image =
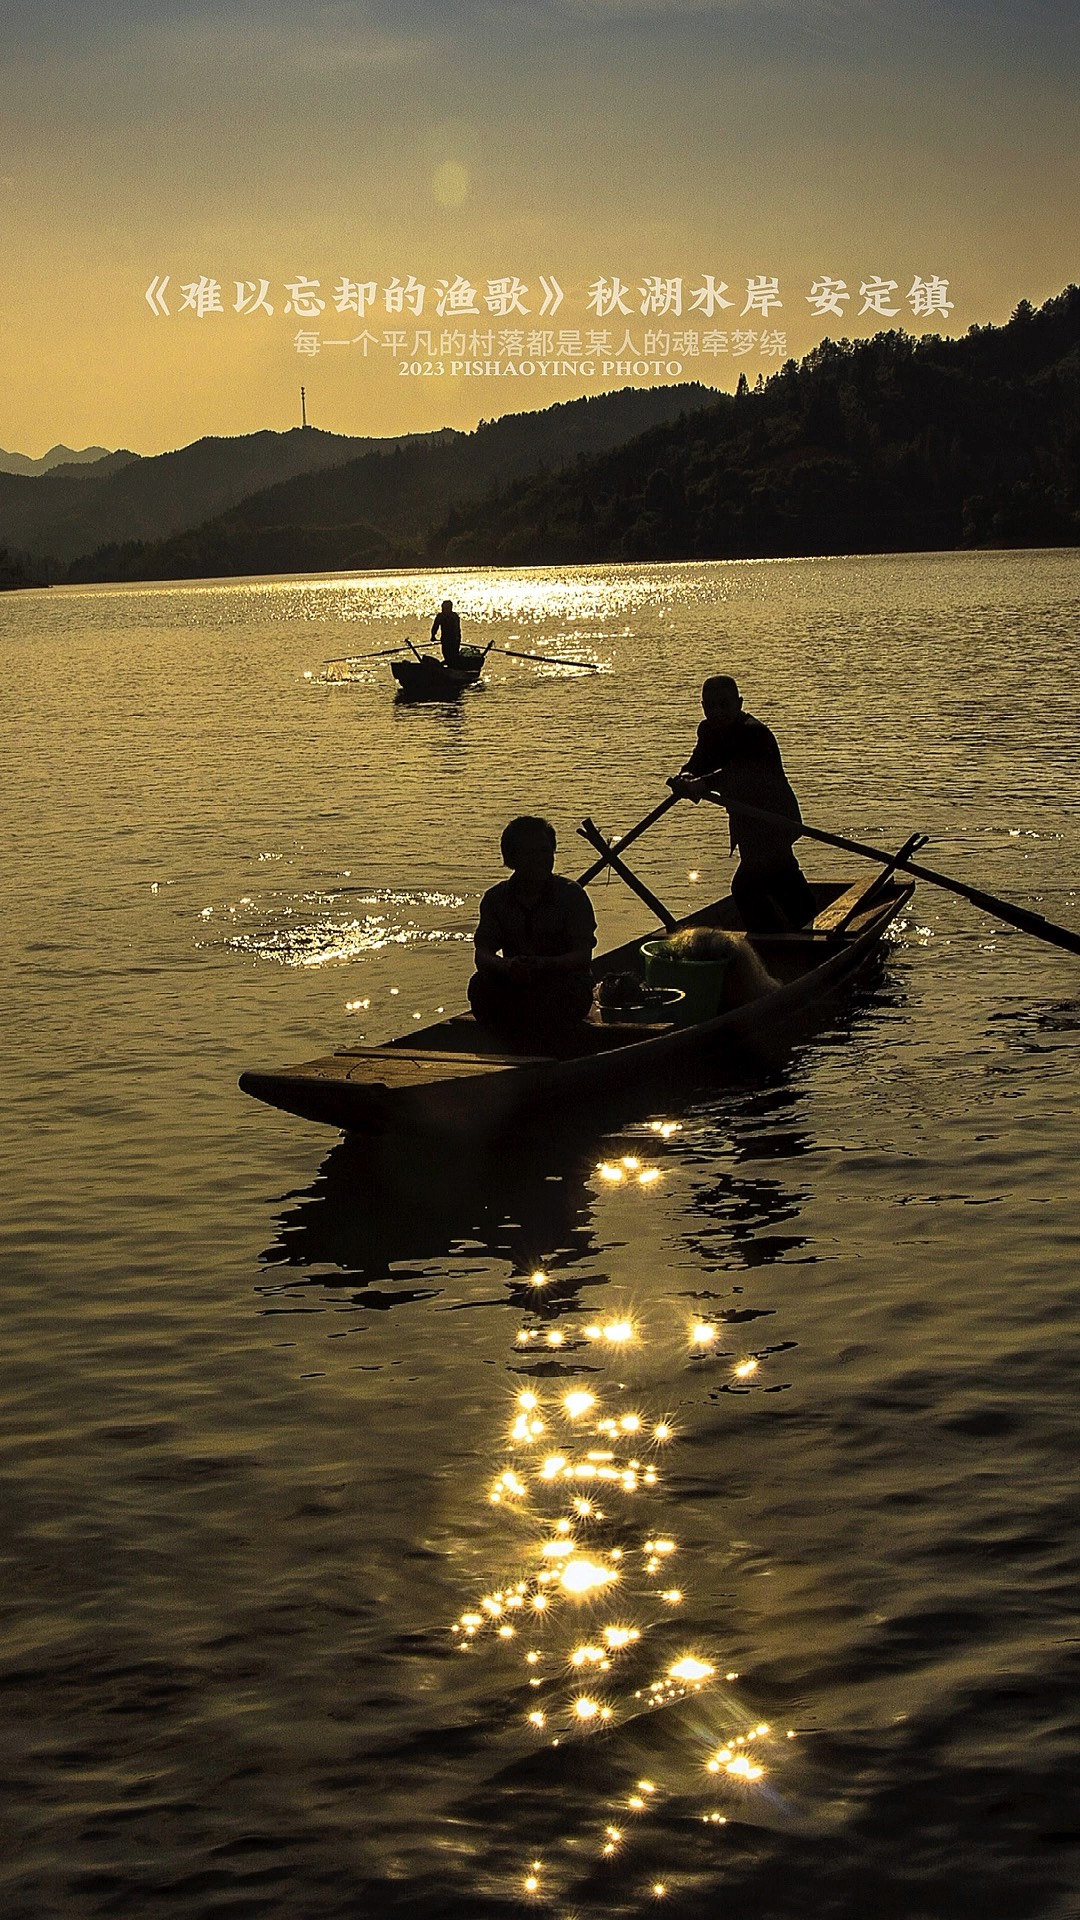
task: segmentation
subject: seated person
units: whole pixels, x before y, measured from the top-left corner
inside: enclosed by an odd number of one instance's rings
[[[583,886],[554,872],[556,832],[545,819],[521,815],[508,823],[499,842],[504,864],[511,869],[511,877],[490,888],[482,897],[475,939],[476,971],[467,990],[475,1018],[520,1039],[550,1040],[587,1016],[592,1002],[591,960],[597,934],[593,906]]]

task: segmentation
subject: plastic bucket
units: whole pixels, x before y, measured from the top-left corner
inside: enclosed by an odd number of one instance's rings
[[[701,961],[683,958],[671,953],[663,939],[645,941],[641,948],[645,966],[645,979],[649,986],[676,987],[682,990],[684,999],[675,1016],[679,1025],[689,1025],[713,1019],[723,1010],[722,999],[725,977],[730,963],[728,958]]]

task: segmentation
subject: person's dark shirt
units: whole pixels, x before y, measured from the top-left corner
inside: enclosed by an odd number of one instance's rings
[[[778,743],[770,728],[750,714],[742,711],[734,721],[724,727],[705,717],[699,725],[696,746],[682,770],[685,775],[707,779],[730,807],[731,845],[748,865],[763,866],[788,858],[802,822],[798,802],[786,776]],[[739,813],[738,801],[791,818],[791,832]]]
[[[440,636],[444,658],[453,658],[459,654],[461,646],[461,623],[457,612],[453,610],[446,611],[440,610],[433,623],[431,633],[432,641]]]
[[[514,876],[493,886],[482,897],[476,937],[479,946],[501,952],[507,959],[519,956],[552,957],[581,950],[591,952],[596,941],[596,921],[592,903],[583,886],[566,877],[551,873],[537,902],[530,906],[518,895]]]

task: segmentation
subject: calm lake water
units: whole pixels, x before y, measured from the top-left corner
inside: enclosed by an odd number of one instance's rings
[[[3,1076],[2,1731],[4,1802],[0,1913],[9,1916],[548,1917],[643,1915],[1015,1920],[1076,1914],[1080,1863],[1077,1409],[1080,963],[923,886],[897,929],[882,977],[778,1074],[641,1109],[616,1137],[569,1113],[565,1134],[506,1150],[374,1155],[240,1096],[237,1074],[388,1034],[462,1002],[478,893],[499,875],[497,832],[515,810],[549,814],[569,873],[587,865],[579,818],[620,831],[652,807],[693,741],[700,678],[727,669],[779,736],[808,820],[882,844],[928,832],[926,862],[1080,928],[1080,553],[1058,552],[252,581],[0,595],[5,695],[6,1069]],[[587,676],[491,656],[486,683],[452,706],[396,707],[385,660],[340,678],[324,662],[420,635],[449,591],[473,639],[597,661]],[[729,873],[723,815],[685,806],[639,844],[640,872],[675,907],[723,892]],[[618,883],[596,889],[604,945],[649,927]],[[808,848],[809,873],[855,877],[843,857]]]

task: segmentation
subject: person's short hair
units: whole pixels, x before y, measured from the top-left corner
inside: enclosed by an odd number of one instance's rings
[[[734,677],[726,674],[721,674],[708,677],[703,684],[701,694],[703,704],[707,703],[711,697],[727,693],[733,695],[736,699],[740,698],[738,685]]]
[[[500,841],[500,850],[504,866],[513,867],[516,863],[523,843],[529,840],[543,837],[548,844],[552,853],[556,851],[557,839],[554,827],[545,818],[524,815],[513,818],[503,830]]]
[[[444,599],[441,605],[443,610],[452,608],[452,601],[449,599]]]

